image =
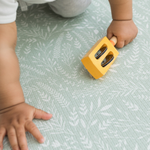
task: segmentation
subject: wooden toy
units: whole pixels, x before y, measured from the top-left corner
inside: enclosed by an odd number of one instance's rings
[[[115,46],[117,42],[117,39],[114,35],[110,40],[106,37],[103,38],[98,41],[97,42],[88,52],[81,60],[83,64],[90,74],[96,79],[100,78],[101,77],[106,73],[117,57],[119,53],[114,46]]]

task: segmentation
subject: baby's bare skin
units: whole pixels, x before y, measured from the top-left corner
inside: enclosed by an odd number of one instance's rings
[[[35,108],[25,103],[25,101],[22,89],[19,80],[20,75],[19,64],[17,57],[15,53],[15,47],[17,38],[17,34],[16,25],[14,21],[13,23],[0,25],[0,150],[4,149],[3,148],[3,139],[5,135],[7,135],[11,146],[13,150],[27,150],[27,144],[26,140],[25,131],[29,131],[40,143],[44,142],[43,137],[35,125],[32,121],[34,118],[47,120],[51,118],[52,116],[51,114],[47,114],[47,113],[41,110]]]
[[[118,41],[116,45],[117,48],[121,48],[133,41],[133,39],[137,36],[138,30],[136,26],[133,21],[134,20],[127,20],[129,21],[125,20],[127,21],[112,21],[110,25],[107,30],[107,36],[110,40],[112,36],[116,36]]]
[[[49,120],[52,116],[51,114],[47,114],[47,113],[39,109],[34,108],[34,107],[22,102],[17,105],[10,107],[0,111],[0,143],[2,143],[4,136],[7,135],[11,146],[13,150],[19,150],[19,148],[22,150],[28,150],[26,137],[25,135],[25,131],[27,131],[31,133],[37,140],[39,143],[43,143],[44,142],[44,138],[36,126],[32,121],[34,118],[38,119]],[[2,144],[1,147],[2,149]]]
[[[34,118],[48,120],[53,116],[45,112],[36,108],[25,103],[23,92],[19,80],[20,76],[19,63],[17,57],[15,53],[15,48],[17,40],[17,36],[16,23],[14,22],[9,24],[0,24],[0,150],[4,149],[3,148],[3,140],[5,135],[7,135],[11,146],[13,150],[26,150],[28,149],[26,140],[25,131],[29,131],[37,140],[40,143],[44,142],[43,137],[40,132],[36,126],[32,121]],[[107,35],[109,39],[113,36],[116,36],[118,39],[116,47],[121,48],[129,43],[137,36],[138,30],[134,23],[132,19],[132,0],[109,0],[111,7],[113,20],[109,27],[108,26]]]
[[[116,36],[118,41],[116,45],[116,47],[121,48],[133,41],[133,39],[137,36],[138,30],[132,19],[133,15],[132,14],[132,0],[109,0],[111,8],[112,16],[113,21],[111,23],[107,30],[107,36],[109,39],[113,36]]]

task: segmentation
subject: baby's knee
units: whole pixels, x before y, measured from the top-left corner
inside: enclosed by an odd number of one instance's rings
[[[71,2],[67,0],[61,0],[61,1],[58,5],[58,0],[55,1],[57,2],[53,2],[49,4],[53,11],[57,14],[61,15],[61,16],[66,18],[70,17],[74,17],[79,15],[84,12],[89,5],[90,5],[91,1],[92,0],[71,0]]]

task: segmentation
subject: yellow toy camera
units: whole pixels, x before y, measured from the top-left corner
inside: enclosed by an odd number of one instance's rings
[[[101,39],[88,51],[88,52],[82,59],[81,61],[90,74],[96,79],[100,78],[101,77],[106,73],[117,57],[119,53],[114,46],[115,46],[117,42],[117,38],[116,37],[112,37],[110,40],[106,37],[105,37]]]

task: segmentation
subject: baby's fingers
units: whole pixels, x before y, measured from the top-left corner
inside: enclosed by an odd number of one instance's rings
[[[12,148],[12,150],[19,150],[17,138],[15,128],[11,127],[7,130],[7,132],[8,138],[11,146]]]
[[[32,134],[37,140],[39,143],[43,143],[44,142],[44,138],[36,126],[32,121],[28,121],[25,125],[26,130]]]
[[[51,118],[52,116],[52,114],[49,114],[44,111],[40,109],[35,109],[34,118],[38,119],[42,119],[47,120]]]
[[[117,48],[121,48],[125,46],[125,42],[124,38],[118,37],[117,38],[117,42],[116,46]]]
[[[25,132],[25,130],[23,126],[22,126],[16,129],[16,131],[18,140],[19,146],[21,150],[28,150],[26,137]]]
[[[0,150],[4,149],[3,148],[3,140],[6,133],[6,129],[3,127],[1,127],[0,130]]]

